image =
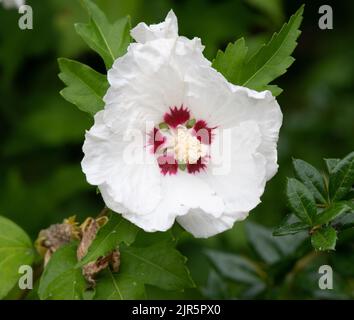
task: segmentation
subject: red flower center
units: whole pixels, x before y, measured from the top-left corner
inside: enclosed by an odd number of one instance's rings
[[[168,112],[164,114],[162,122],[152,130],[149,136],[149,144],[156,157],[159,166],[163,175],[171,175],[176,174],[179,170],[187,172],[191,174],[195,174],[202,171],[207,167],[207,163],[209,159],[209,149],[212,142],[214,128],[209,127],[205,120],[197,120],[192,117],[190,111],[182,105],[181,107],[170,107]]]

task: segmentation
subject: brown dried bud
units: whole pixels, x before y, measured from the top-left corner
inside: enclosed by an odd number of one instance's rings
[[[118,272],[120,267],[120,253],[118,249],[117,249],[113,251],[111,255],[111,261],[112,271],[114,272]]]
[[[110,254],[105,257],[101,257],[96,260],[98,261],[91,262],[87,264],[83,267],[83,274],[86,279],[92,288],[93,287],[94,287],[96,283],[94,277],[101,271],[105,269],[110,265],[112,269],[113,272],[117,272],[119,271],[120,261],[120,253],[118,249],[116,249]]]
[[[95,219],[91,218],[87,218],[83,224],[81,226],[82,238],[77,250],[77,254],[78,260],[81,260],[87,253],[88,249],[92,243],[96,236],[99,226]]]
[[[118,249],[117,249],[105,257],[100,257],[95,261],[90,262],[82,267],[82,271],[84,276],[92,288],[95,286],[95,281],[94,277],[101,271],[107,268],[111,262],[111,264],[114,271],[118,271],[120,262],[120,255]],[[77,250],[77,254],[78,260],[82,260],[87,253],[90,246],[95,238],[100,227],[104,225],[108,221],[107,217],[104,216],[97,219],[89,218],[81,225],[82,238]]]
[[[67,244],[74,240],[81,240],[77,249],[77,255],[78,261],[82,260],[86,255],[100,228],[107,223],[108,219],[107,216],[102,216],[96,219],[89,217],[79,226],[74,216],[64,220],[62,224],[55,224],[46,229],[40,231],[38,238],[36,241],[36,247],[38,251],[44,258],[44,266],[46,266],[54,252],[62,246]],[[120,252],[117,248],[104,257],[100,257],[95,261],[90,262],[82,267],[82,273],[92,288],[95,286],[95,276],[102,270],[110,266],[114,272],[118,272],[120,264]]]
[[[69,218],[64,220],[62,224],[56,224],[52,225],[48,228],[40,231],[38,238],[35,243],[37,250],[44,258],[44,265],[47,264],[52,254],[58,249],[62,246],[69,243],[73,240],[80,240],[80,230],[78,224],[75,220],[75,216]]]

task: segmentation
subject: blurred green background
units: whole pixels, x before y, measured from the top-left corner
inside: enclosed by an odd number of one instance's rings
[[[83,155],[81,149],[85,131],[92,125],[92,119],[64,100],[58,93],[64,87],[58,78],[57,58],[62,56],[83,62],[102,72],[106,69],[100,58],[87,47],[75,32],[73,23],[87,21],[87,15],[77,0],[27,0],[34,10],[34,30],[21,31],[17,24],[20,15],[14,10],[5,10],[0,6],[0,212],[22,226],[35,239],[38,231],[75,213],[79,218],[96,215],[104,205],[95,188],[87,183],[79,165]],[[296,61],[286,74],[276,82],[285,90],[278,99],[284,114],[284,121],[279,144],[279,173],[268,185],[261,204],[253,212],[250,219],[268,227],[274,227],[287,213],[284,192],[286,176],[291,175],[291,157],[303,159],[323,169],[322,158],[342,157],[354,149],[354,78],[354,19],[354,2],[340,1],[332,4],[334,15],[334,30],[319,30],[318,23],[320,6],[331,1],[231,0],[152,0],[96,0],[111,19],[130,14],[133,26],[141,21],[152,23],[161,22],[170,8],[174,9],[179,19],[180,34],[190,37],[199,36],[206,47],[205,55],[212,60],[218,48],[224,49],[229,42],[245,35],[251,49],[266,41],[305,1],[305,15],[298,47],[294,54]],[[180,249],[188,257],[192,275],[201,287],[210,285],[210,267],[204,253],[206,247],[249,256],[254,255],[245,236],[244,223],[239,223],[232,230],[207,240],[194,240],[188,236],[181,241]],[[193,290],[184,297],[199,297],[200,293]],[[353,259],[353,250],[344,252]],[[158,297],[159,292],[151,292],[152,296]],[[208,297],[219,297],[212,292]],[[305,292],[303,297],[312,297]]]

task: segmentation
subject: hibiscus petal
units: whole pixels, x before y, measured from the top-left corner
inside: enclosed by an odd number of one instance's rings
[[[131,35],[136,41],[144,44],[146,42],[162,38],[178,38],[178,28],[177,19],[173,11],[171,9],[166,17],[165,21],[158,24],[153,24],[149,26],[144,23],[139,23],[136,27],[131,30]]]
[[[186,80],[188,89],[188,106],[193,110],[193,114],[197,117],[205,120],[211,126],[216,126],[220,128],[231,128],[236,126],[245,121],[255,121],[259,126],[262,136],[262,141],[259,147],[259,152],[265,156],[267,163],[267,180],[273,177],[277,170],[277,145],[280,128],[282,124],[282,114],[279,106],[276,100],[269,91],[258,92],[228,83],[224,77],[214,69],[205,68],[198,68],[197,72],[191,70],[186,76]]]
[[[241,221],[245,219],[248,215],[248,213],[234,213],[233,215],[229,215],[225,214],[217,218],[201,210],[193,210],[186,215],[178,217],[177,218],[178,223],[197,238],[205,238],[213,236],[217,234],[225,231],[229,229],[233,226],[236,221]]]
[[[211,159],[215,159],[210,164],[204,177],[207,182],[215,191],[217,195],[224,199],[226,212],[247,212],[251,210],[259,204],[261,195],[263,194],[266,180],[265,158],[258,150],[262,137],[260,130],[257,123],[252,121],[242,123],[240,126],[231,129],[227,129],[229,134],[228,141],[222,141],[222,152],[219,158],[213,153],[218,152],[221,146],[215,145],[211,152]]]

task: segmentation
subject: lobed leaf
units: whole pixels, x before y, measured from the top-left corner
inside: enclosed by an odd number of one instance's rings
[[[60,71],[59,78],[68,86],[60,92],[64,99],[77,106],[81,110],[90,114],[93,115],[104,107],[103,97],[108,89],[108,82],[106,76],[102,75],[91,68],[83,64],[76,61],[63,58],[58,59]]]
[[[104,13],[100,10],[96,4],[89,0],[82,0],[82,2],[89,14],[90,18],[90,22],[86,24],[82,23],[79,23],[75,25],[76,32],[79,34],[92,50],[96,51],[103,59],[107,70],[110,69],[116,59],[125,54],[128,46],[131,40],[130,35],[130,21],[129,17],[125,17],[116,21],[115,23],[111,24],[108,20]]]
[[[240,83],[244,86],[258,91],[267,90],[267,85],[280,76],[284,74],[294,61],[294,59],[291,55],[296,47],[297,45],[297,39],[301,32],[299,29],[303,16],[304,6],[301,6],[299,10],[290,18],[289,22],[284,24],[279,33],[275,33],[269,42],[260,48],[259,51],[252,56],[243,69],[242,75]]]
[[[186,258],[169,243],[160,242],[148,247],[141,248],[122,246],[120,250],[121,252],[121,272],[132,277],[139,282],[156,286],[163,289],[170,290],[177,290],[195,286],[185,265]]]
[[[244,38],[241,38],[234,43],[229,43],[225,51],[225,52],[219,50],[213,62],[212,66],[221,73],[223,74],[226,79],[230,82],[235,84],[239,84],[241,78],[242,72],[245,62],[245,60],[248,50],[246,46]]]
[[[279,33],[275,33],[269,42],[261,47],[251,58],[247,60],[247,55],[248,49],[243,38],[239,39],[233,44],[229,44],[224,52],[219,50],[213,62],[213,67],[225,76],[227,80],[234,84],[244,86],[259,91],[270,90],[275,97],[282,92],[282,89],[275,85],[268,85],[274,80],[285,73],[290,66],[294,61],[292,54],[297,45],[297,39],[301,33],[299,29],[301,24],[304,7],[302,6],[290,19],[288,23],[284,24]]]

